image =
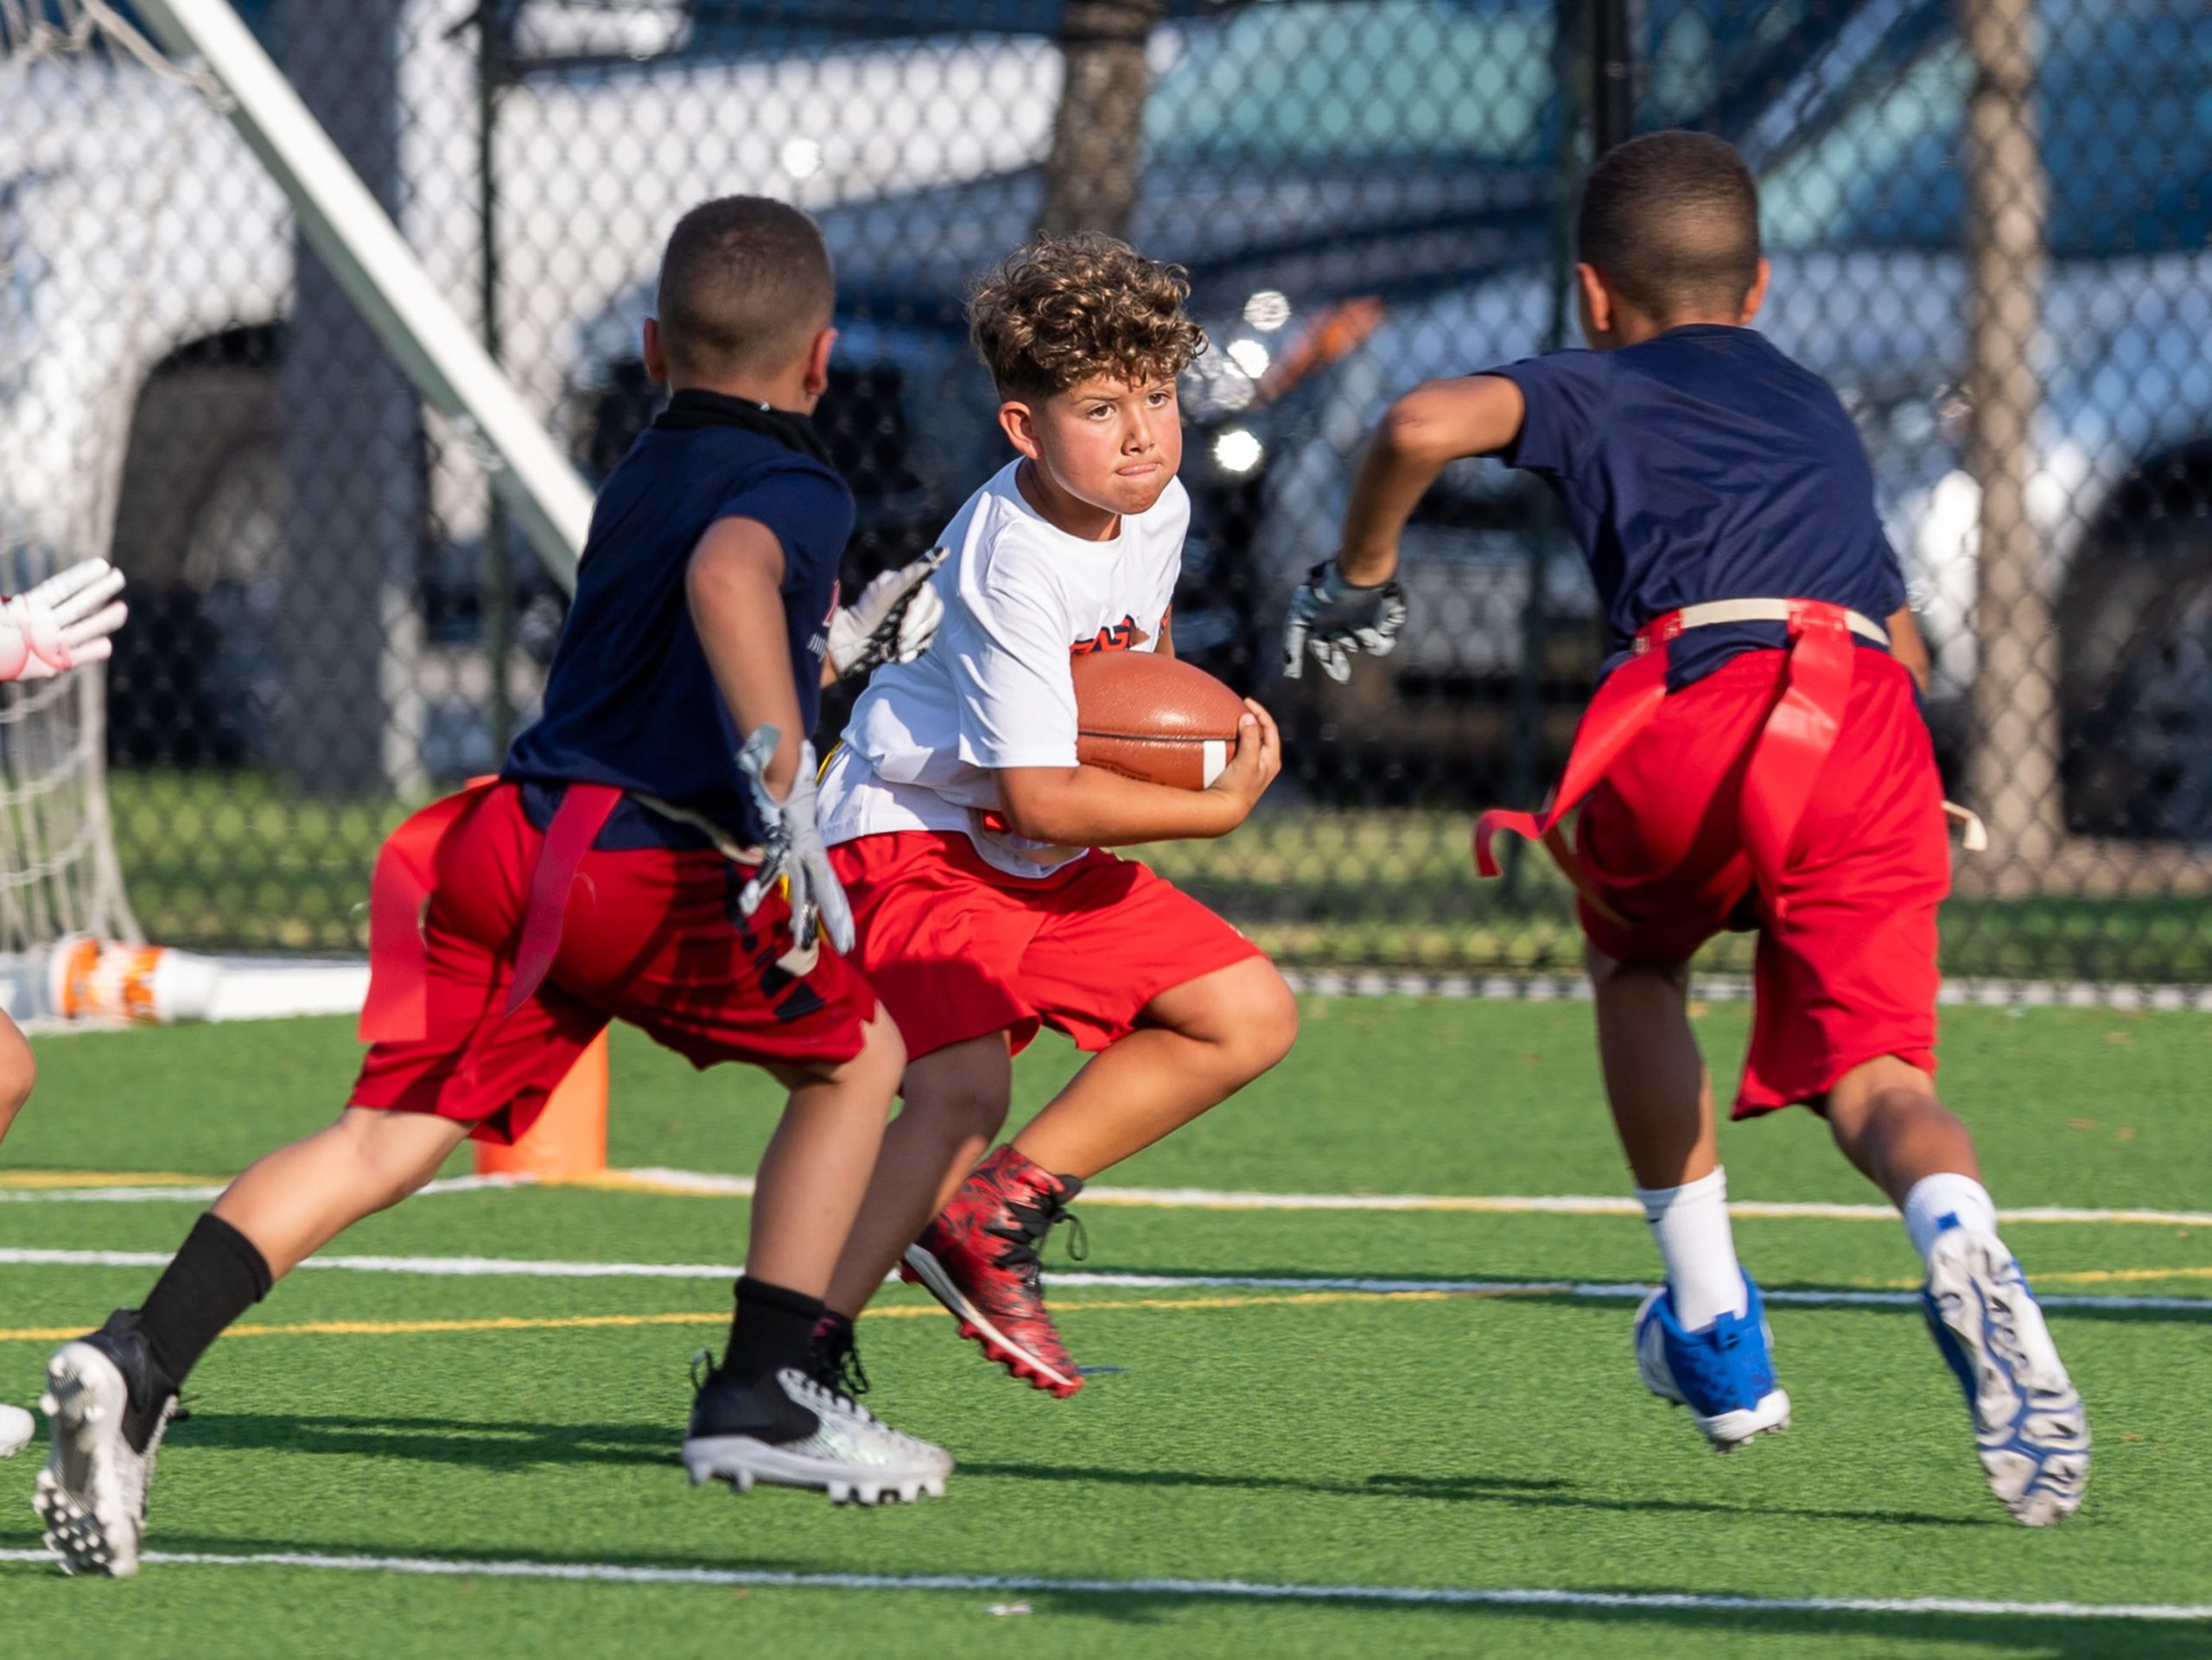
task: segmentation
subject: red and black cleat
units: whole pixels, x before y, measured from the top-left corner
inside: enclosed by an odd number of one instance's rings
[[[1080,1179],[1051,1174],[1007,1145],[984,1160],[904,1256],[902,1278],[924,1286],[957,1318],[961,1336],[978,1341],[988,1358],[1037,1388],[1065,1398],[1083,1387],[1081,1377],[1052,1323],[1040,1289],[1039,1250],[1051,1227],[1063,1219],[1073,1221],[1066,1207],[1082,1188]],[[1080,1223],[1071,1254],[1080,1259]]]

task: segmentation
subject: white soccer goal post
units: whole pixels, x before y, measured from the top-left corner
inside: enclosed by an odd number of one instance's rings
[[[161,339],[224,325],[222,317],[185,316],[197,302],[157,233],[164,219],[226,211],[272,222],[287,214],[422,401],[474,457],[514,526],[557,582],[571,588],[592,506],[588,487],[226,0],[138,0],[151,41],[103,0],[0,0],[0,590],[15,591],[75,558],[109,555],[117,537],[118,492],[139,401]],[[122,881],[110,817],[104,678],[89,673],[0,692],[0,1000],[21,1009],[41,952],[72,932],[135,941],[141,932]],[[194,256],[264,264],[238,278],[281,321],[294,277],[289,259],[223,244],[202,226]],[[260,164],[207,166],[221,128],[213,108]],[[99,339],[83,338],[84,303],[66,304],[72,284],[97,288]],[[175,188],[197,169],[219,173],[220,188],[187,200]],[[219,546],[200,553],[219,565],[230,554]]]

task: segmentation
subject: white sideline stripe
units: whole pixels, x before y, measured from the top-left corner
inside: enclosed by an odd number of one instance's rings
[[[1279,1583],[1172,1578],[1118,1580],[954,1574],[894,1574],[640,1566],[583,1561],[484,1561],[442,1558],[331,1555],[302,1552],[219,1553],[146,1551],[140,1561],[160,1566],[260,1567],[432,1576],[726,1587],[1180,1596],[1265,1601],[1363,1602],[1464,1606],[1555,1606],[1653,1611],[1992,1616],[2017,1618],[2177,1622],[2212,1620],[2212,1605],[2037,1602],[1951,1598],[1770,1598],[1692,1593],[1609,1593],[1541,1588]],[[34,1564],[54,1560],[43,1549],[0,1549],[0,1561]]]
[[[202,1185],[117,1185],[78,1188],[10,1188],[0,1184],[0,1203],[138,1203],[170,1200],[205,1203],[220,1195],[227,1184],[215,1183]],[[418,1191],[418,1195],[465,1193],[531,1185],[530,1179],[508,1175],[472,1176],[434,1180]]]
[[[1285,1193],[1185,1187],[1157,1188],[1101,1186],[1084,1188],[1085,1201],[1131,1207],[1265,1212],[1446,1212],[1643,1217],[1642,1205],[1633,1199],[1606,1195],[1496,1195]],[[708,1197],[751,1197],[755,1185],[752,1176],[651,1167],[608,1171],[606,1181],[577,1184],[586,1189]],[[2006,1224],[2068,1224],[2212,1227],[2212,1212],[2149,1209],[2031,1206],[1999,1210],[1999,1220]],[[0,1203],[207,1201],[222,1192],[220,1186],[111,1186],[81,1188],[0,1188]],[[1743,1218],[1897,1222],[1895,1208],[1879,1204],[1737,1200],[1730,1201],[1731,1215]],[[423,1196],[537,1186],[527,1176],[464,1176],[435,1181],[419,1191]]]
[[[1587,1001],[1591,994],[1587,978],[1580,975],[1488,975],[1467,972],[1285,969],[1282,973],[1294,990],[1306,995],[1368,997],[1401,995],[1497,1002]],[[2126,983],[1980,977],[1945,978],[1937,998],[1942,1006],[2031,1008],[2056,1008],[2212,1012],[2212,984]],[[1749,1000],[1751,983],[1747,976],[1699,973],[1694,976],[1690,995],[1698,1001],[1732,1002]]]
[[[213,1014],[218,1019],[293,1017],[355,1013],[366,992],[367,966],[364,960],[342,958],[301,961],[268,957],[219,957],[226,984]],[[1591,994],[1587,979],[1580,974],[1501,974],[1471,971],[1284,969],[1285,978],[1295,991],[1316,996],[1420,996],[1496,1002],[1586,1001]],[[2109,983],[1955,976],[1942,982],[1937,998],[1942,1006],[2028,1008],[2055,1008],[2212,1012],[2212,983]],[[150,1029],[143,1023],[90,1019],[70,1020],[23,1011],[16,1015],[25,1034],[41,1036],[78,1032]],[[1700,1001],[1732,1002],[1748,1000],[1751,985],[1748,976],[1700,973],[1693,976],[1691,996]]]
[[[1639,1301],[1656,1288],[1644,1283],[1565,1281],[1446,1280],[1359,1276],[1201,1275],[1176,1275],[1057,1270],[1044,1276],[1053,1288],[1227,1289],[1501,1296],[1550,1296],[1605,1301]],[[729,1282],[743,1272],[740,1264],[599,1262],[474,1256],[331,1256],[311,1257],[299,1265],[300,1270],[397,1274],[448,1278],[635,1279]],[[0,1247],[0,1266],[163,1268],[172,1258],[165,1252]],[[1906,1291],[1761,1288],[1769,1303],[1815,1307],[1918,1307],[1918,1294]],[[2212,1313],[2212,1297],[2101,1295],[2045,1295],[2037,1300],[2046,1310],[2133,1309]]]

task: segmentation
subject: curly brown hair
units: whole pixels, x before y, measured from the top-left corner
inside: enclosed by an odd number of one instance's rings
[[[1002,398],[1037,398],[1060,391],[1095,376],[1111,376],[1134,385],[1177,374],[1207,347],[1205,334],[1183,311],[1190,287],[1184,268],[1148,259],[1117,239],[1089,232],[1064,236],[1040,235],[981,279],[969,297],[970,334]]]

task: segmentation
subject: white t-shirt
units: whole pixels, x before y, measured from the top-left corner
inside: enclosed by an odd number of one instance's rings
[[[995,768],[1076,766],[1077,721],[1071,666],[1073,655],[1100,650],[1154,650],[1170,606],[1189,518],[1188,493],[1174,480],[1145,514],[1123,516],[1117,537],[1103,543],[1078,538],[1049,524],[1023,498],[1015,482],[1019,461],[1009,464],[970,497],[943,535],[950,556],[933,578],[945,610],[931,648],[915,662],[880,668],[855,706],[819,791],[819,817],[828,843],[911,830],[964,831],[993,866],[1018,876],[1046,875],[1074,855],[984,825],[982,815],[1004,809]]]

